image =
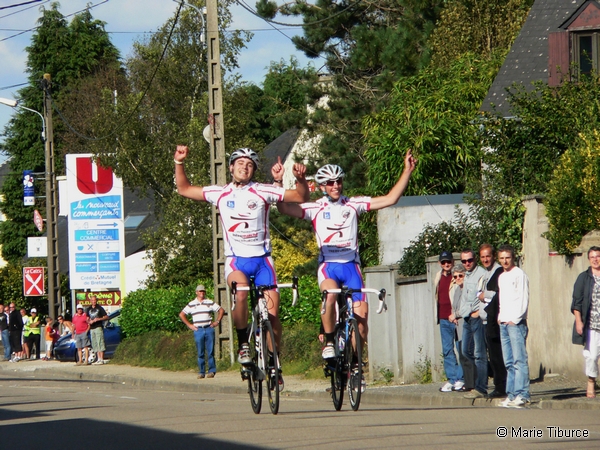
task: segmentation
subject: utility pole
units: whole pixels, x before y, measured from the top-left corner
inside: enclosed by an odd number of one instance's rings
[[[218,5],[217,0],[206,0],[206,19],[208,74],[208,89],[210,138],[209,143],[210,149],[211,185],[225,185],[227,181],[227,173],[226,168],[223,111],[222,98],[222,82],[220,56],[220,48],[218,22]],[[212,208],[213,252],[213,270],[214,292],[215,301],[227,311],[228,322],[228,329],[220,325],[218,336],[217,358],[221,358],[225,352],[229,351],[231,363],[234,363],[233,340],[233,325],[230,312],[229,298],[226,281],[224,277],[224,267],[225,263],[223,233],[219,214],[216,208]]]
[[[56,319],[56,309],[60,299],[60,281],[58,251],[58,198],[56,186],[56,178],[53,139],[52,109],[51,98],[51,78],[50,74],[44,74],[42,85],[44,94],[43,105],[43,111],[46,127],[45,156],[46,205],[47,246],[48,244],[47,269],[48,285],[47,289],[48,305],[48,311],[49,315],[52,319]]]

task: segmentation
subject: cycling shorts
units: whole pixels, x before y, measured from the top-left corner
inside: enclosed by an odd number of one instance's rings
[[[271,256],[249,257],[244,257],[230,256],[226,258],[225,267],[225,278],[226,280],[233,271],[240,271],[244,273],[249,281],[251,277],[254,277],[254,282],[255,286],[276,285],[277,281],[273,260]]]
[[[332,262],[323,262],[318,269],[318,281],[320,286],[325,279],[331,279],[335,281],[339,287],[345,286],[351,289],[360,289],[364,288],[364,284],[359,264],[355,262],[338,263]],[[364,301],[366,294],[359,292],[353,294],[353,302],[357,302]]]

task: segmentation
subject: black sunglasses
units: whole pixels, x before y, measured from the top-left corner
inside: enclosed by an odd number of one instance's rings
[[[462,259],[461,261],[463,264],[470,263],[474,262],[474,258],[470,258],[468,259]]]
[[[336,184],[341,185],[343,180],[341,179],[337,179],[335,180],[330,180],[325,183],[328,186],[334,186],[335,183],[338,183]]]

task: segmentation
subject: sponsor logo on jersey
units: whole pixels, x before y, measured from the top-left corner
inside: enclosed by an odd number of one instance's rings
[[[235,201],[231,200],[230,200],[228,201],[227,202],[227,207],[230,208],[235,208]]]

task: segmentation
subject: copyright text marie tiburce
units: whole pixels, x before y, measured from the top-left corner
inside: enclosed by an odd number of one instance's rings
[[[561,439],[584,439],[589,438],[589,430],[585,429],[578,429],[562,428],[558,426],[534,427],[530,428],[522,427],[507,427],[501,426],[496,429],[497,438],[529,438],[538,439],[542,438]]]

